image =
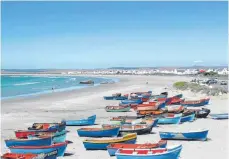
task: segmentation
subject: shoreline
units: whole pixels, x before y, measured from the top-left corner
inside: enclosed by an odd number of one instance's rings
[[[11,100],[11,99],[20,98],[27,98],[39,96],[52,93],[63,92],[71,91],[76,90],[84,89],[90,87],[97,87],[104,84],[98,83],[91,85],[83,84],[79,85],[81,86],[74,86],[62,88],[58,88],[54,90],[56,91],[50,90],[46,90],[38,92],[26,94],[17,95],[15,96],[1,97],[0,101]],[[94,76],[70,76],[66,75],[66,76],[57,75],[55,76],[48,74],[41,76],[40,76],[36,74],[29,75],[27,74],[21,74],[16,77],[22,76],[26,76],[43,77],[70,77],[90,77],[95,78],[106,79],[110,80],[115,83],[119,82],[119,80],[118,78],[110,77]],[[4,75],[7,76],[12,76],[10,75]]]

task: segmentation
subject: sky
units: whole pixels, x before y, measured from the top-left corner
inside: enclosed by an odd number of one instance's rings
[[[79,68],[88,68],[131,67],[180,66],[205,65],[211,66],[228,64],[228,2],[155,2],[150,2],[2,2],[2,69],[41,69],[54,68],[58,69]]]

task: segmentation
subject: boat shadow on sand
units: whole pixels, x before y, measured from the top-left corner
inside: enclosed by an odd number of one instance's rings
[[[69,156],[71,156],[75,154],[73,153],[64,153],[64,157]]]

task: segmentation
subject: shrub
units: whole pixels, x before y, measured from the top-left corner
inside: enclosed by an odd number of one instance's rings
[[[174,86],[175,88],[180,90],[184,90],[188,88],[188,83],[183,81],[179,81],[181,82],[177,82],[173,84],[173,88]]]

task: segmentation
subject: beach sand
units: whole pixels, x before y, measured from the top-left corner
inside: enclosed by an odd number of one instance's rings
[[[135,111],[124,113],[109,113],[104,110],[105,105],[117,105],[119,101],[104,101],[103,96],[118,92],[125,93],[130,93],[134,91],[145,91],[152,90],[154,94],[158,94],[164,91],[168,91],[170,96],[180,93],[183,93],[186,98],[198,98],[205,95],[195,94],[188,91],[181,92],[172,89],[172,84],[177,81],[190,81],[191,79],[187,77],[149,76],[115,76],[120,79],[120,82],[113,84],[108,84],[87,88],[65,92],[59,92],[27,98],[22,98],[3,100],[1,108],[1,139],[2,153],[9,151],[4,144],[4,139],[14,137],[14,130],[21,129],[25,129],[35,122],[59,122],[63,119],[78,119],[95,114],[97,115],[96,124],[102,124],[109,120],[110,117],[121,115],[136,115]],[[220,121],[208,118],[204,119],[198,119],[191,123],[186,123],[178,125],[163,125],[153,129],[151,134],[138,136],[137,143],[156,142],[160,139],[158,132],[166,129],[181,130],[209,129],[208,141],[168,141],[168,145],[182,144],[183,148],[181,153],[180,158],[185,159],[201,159],[205,158],[210,159],[216,159],[214,158],[225,159],[228,157],[227,151],[228,133],[228,120],[222,120]],[[107,151],[87,151],[85,150],[82,142],[84,138],[79,138],[76,130],[81,127],[67,127],[66,129],[70,131],[67,135],[67,140],[74,142],[68,145],[65,158],[74,159],[108,159],[110,158]],[[220,96],[218,97],[212,97],[210,103],[207,107],[210,108],[212,113],[224,113],[228,112],[228,96]],[[100,125],[96,125],[98,128]]]

